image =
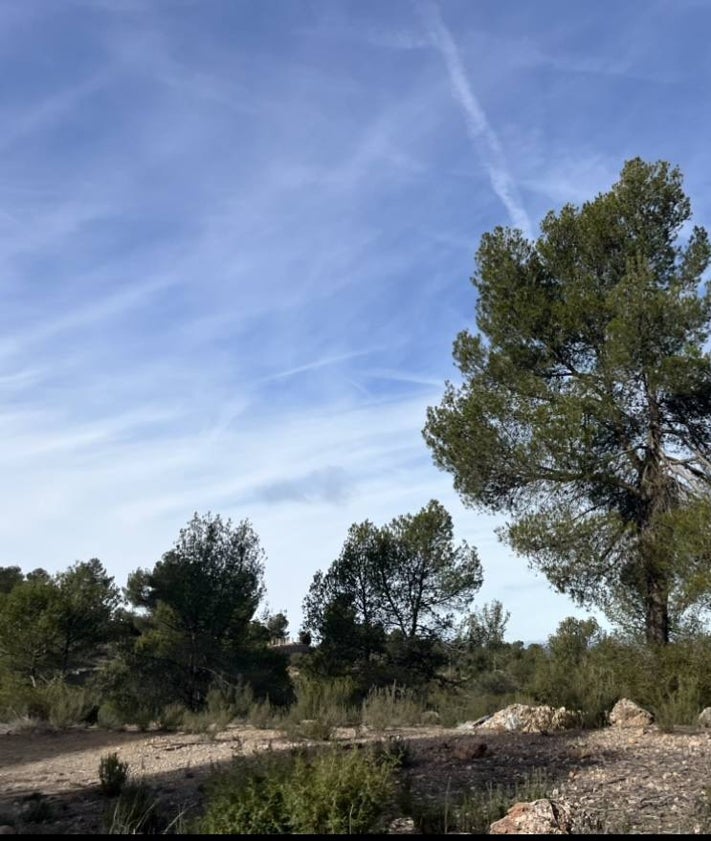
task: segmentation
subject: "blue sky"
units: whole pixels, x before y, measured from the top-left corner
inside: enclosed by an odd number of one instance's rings
[[[584,615],[496,540],[496,519],[462,508],[448,475],[436,470],[421,436],[427,406],[439,402],[445,378],[457,379],[450,350],[457,331],[474,324],[473,256],[482,233],[500,223],[535,233],[544,212],[609,189],[627,158],[666,159],[681,166],[698,224],[711,225],[708,157],[711,2],[597,2],[427,0],[5,0],[0,5],[0,420],[0,563],[60,570],[76,560],[99,557],[122,586],[130,570],[154,565],[195,511],[251,520],[267,553],[268,607],[286,610],[295,633],[311,577],[336,557],[351,523],[369,519],[380,524],[438,497],[454,516],[457,535],[478,547],[486,578],[476,604],[499,598],[510,612],[509,639],[543,639],[567,615]]]

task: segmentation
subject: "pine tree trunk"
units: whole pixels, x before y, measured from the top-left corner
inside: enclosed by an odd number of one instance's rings
[[[645,620],[646,640],[649,645],[667,645],[669,641],[669,622],[667,588],[659,573],[650,570],[647,575],[645,599]]]

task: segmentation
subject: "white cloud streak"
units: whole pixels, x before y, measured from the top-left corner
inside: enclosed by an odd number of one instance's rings
[[[453,96],[463,111],[468,131],[483,161],[493,189],[505,207],[514,226],[521,229],[526,236],[530,236],[532,226],[515,182],[509,169],[501,142],[491,125],[468,80],[459,50],[436,5],[431,2],[422,2],[419,7],[432,43],[440,53],[445,63]]]

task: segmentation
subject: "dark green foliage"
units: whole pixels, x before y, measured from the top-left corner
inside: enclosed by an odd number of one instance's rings
[[[7,593],[0,593],[0,660],[11,670],[34,682],[39,679],[48,680],[55,676],[67,676],[73,669],[93,664],[103,645],[114,637],[114,618],[119,601],[119,591],[99,560],[93,559],[87,562],[78,562],[64,572],[51,577],[39,569],[16,582]]]
[[[8,593],[0,596],[0,659],[9,670],[33,682],[42,677],[50,677],[56,671],[61,643],[57,619],[58,594],[56,584],[50,580],[33,579],[18,584]]]
[[[288,631],[289,621],[284,612],[278,612],[278,613],[268,616],[266,620],[265,625],[269,633],[270,641],[274,643],[284,642],[288,636]]]
[[[240,758],[229,773],[217,779],[213,784],[206,812],[195,831],[214,834],[366,834],[383,831],[382,818],[391,807],[395,784],[394,772],[397,762],[393,756],[367,749],[344,751],[338,747],[318,754],[300,753],[289,755],[263,754],[255,758]]]
[[[16,585],[21,583],[25,579],[19,566],[10,566],[8,567],[0,567],[0,594],[9,593]]]
[[[100,788],[103,794],[107,796],[115,796],[119,794],[123,788],[128,778],[128,763],[121,761],[118,757],[117,753],[113,752],[100,757],[99,772]]]
[[[638,159],[627,162],[612,189],[579,207],[568,205],[544,218],[539,239],[529,243],[519,231],[501,228],[483,236],[477,255],[477,333],[462,332],[455,341],[454,356],[463,380],[459,387],[448,383],[441,405],[430,409],[424,435],[438,465],[453,474],[457,490],[467,504],[512,516],[502,535],[544,573],[556,588],[580,602],[638,618],[649,642],[666,644],[686,610],[709,593],[708,561],[711,532],[711,358],[705,349],[711,315],[711,298],[700,282],[711,257],[706,231],[698,227],[685,234],[691,212],[679,170],[664,162],[646,163]]]
[[[270,632],[253,618],[264,591],[263,580],[264,554],[257,535],[247,520],[235,525],[209,513],[201,518],[197,514],[181,532],[174,548],[167,552],[151,571],[138,570],[129,577],[127,595],[132,604],[147,611],[146,616],[135,619],[140,632],[131,651],[124,656],[126,668],[134,676],[146,676],[149,692],[141,679],[138,684],[156,712],[172,701],[179,700],[192,710],[198,710],[204,705],[208,690],[215,680],[229,683],[248,682],[261,697],[268,693],[274,702],[283,703],[291,698],[291,689],[284,656],[267,648]],[[150,678],[151,674],[160,676],[160,685]]]
[[[455,612],[467,606],[482,583],[481,567],[476,551],[465,543],[455,547],[451,517],[440,503],[434,500],[416,514],[398,517],[383,527],[377,527],[368,521],[351,527],[340,555],[326,573],[316,573],[304,603],[304,626],[321,644],[306,667],[325,675],[357,675],[364,692],[373,684],[430,680],[444,662],[441,639],[453,626]]]
[[[103,645],[114,637],[114,618],[120,602],[119,591],[99,560],[95,558],[87,562],[78,562],[64,572],[57,575],[58,600],[56,617],[60,646],[60,669],[62,675],[66,675],[70,668],[91,663]]]
[[[674,643],[664,646],[649,646],[642,641],[626,640],[618,636],[603,633],[594,620],[579,620],[571,617],[563,621],[544,649],[531,646],[528,651],[530,656],[535,657],[535,668],[525,684],[525,689],[536,702],[580,710],[586,725],[595,727],[606,725],[608,712],[621,697],[628,697],[653,712],[658,722],[666,726],[694,724],[700,711],[711,703],[711,640],[706,636]]]

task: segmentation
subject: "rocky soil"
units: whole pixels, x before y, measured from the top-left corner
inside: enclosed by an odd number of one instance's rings
[[[711,813],[706,801],[711,769],[711,733],[699,729],[666,733],[654,726],[561,731],[551,734],[452,730],[436,727],[405,729],[371,733],[342,730],[336,736],[344,743],[373,738],[394,738],[408,740],[408,771],[412,795],[418,801],[452,798],[489,786],[510,787],[534,778],[544,781],[549,796],[563,799],[592,818],[585,831],[636,833],[705,833],[711,830]],[[177,733],[111,732],[84,728],[60,733],[6,732],[0,728],[0,824],[13,823],[19,832],[86,834],[105,831],[104,817],[108,799],[99,792],[99,759],[112,751],[129,764],[132,775],[155,787],[167,814],[193,814],[200,806],[205,778],[238,755],[271,748],[286,748],[293,745],[277,732],[232,726],[215,738]]]

